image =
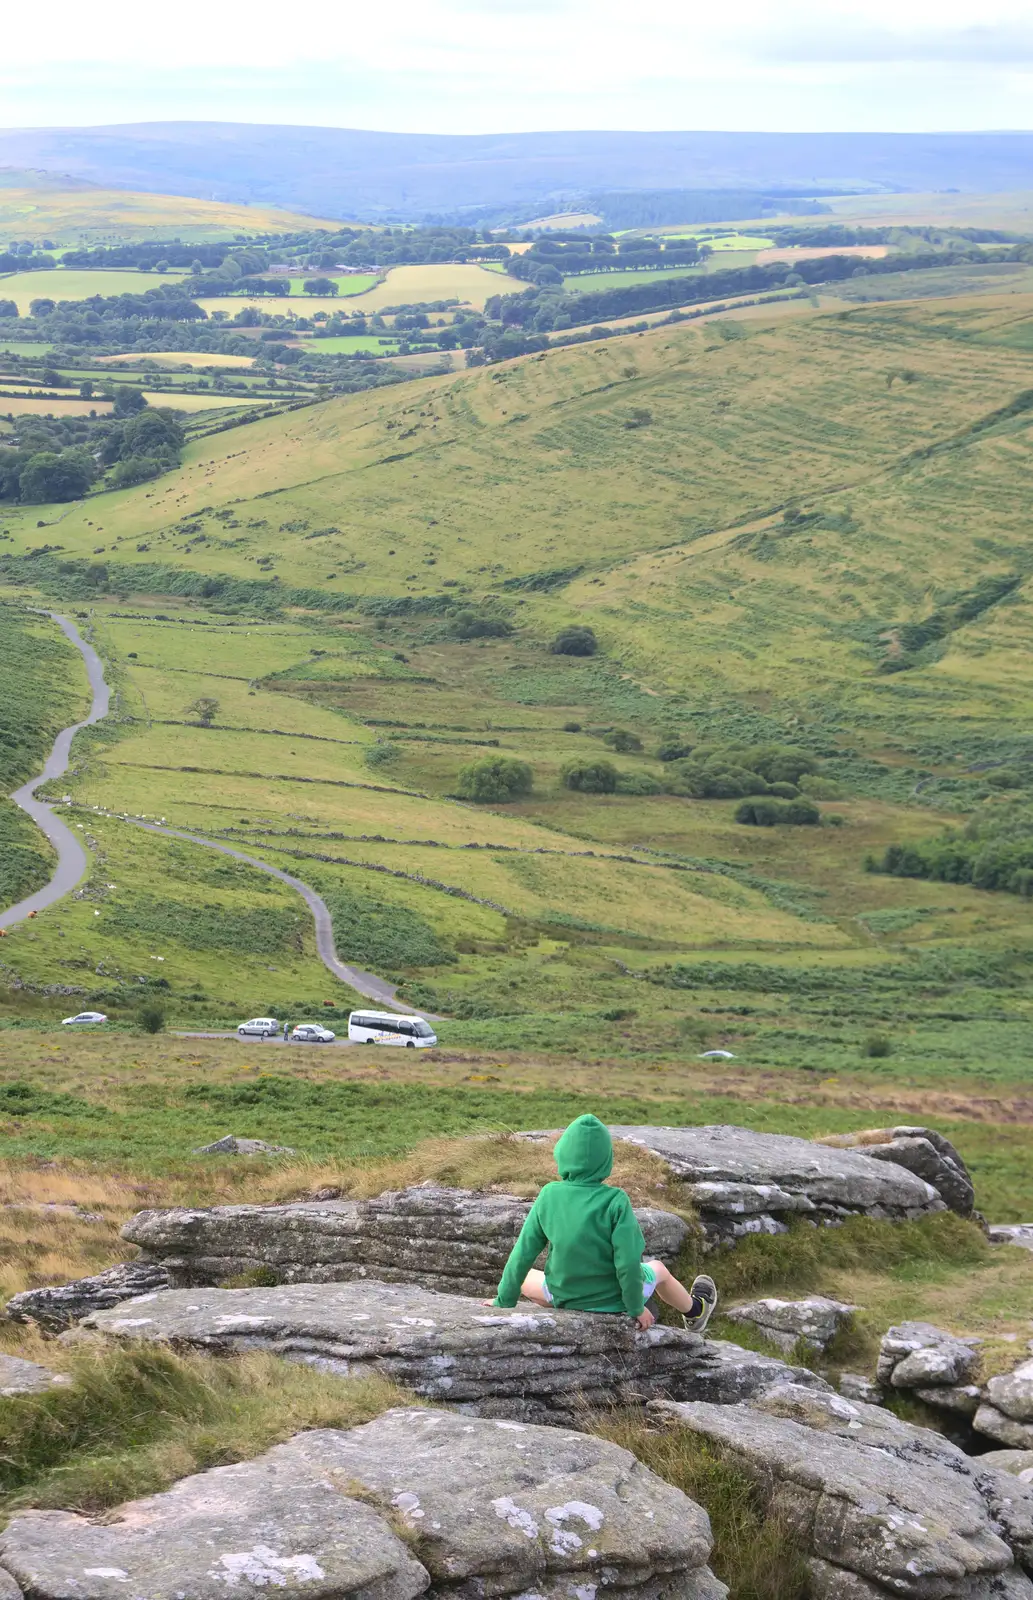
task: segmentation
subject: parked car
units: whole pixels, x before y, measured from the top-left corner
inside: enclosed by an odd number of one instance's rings
[[[296,1025],[291,1031],[290,1036],[291,1042],[308,1042],[329,1044],[335,1040],[335,1033],[319,1024],[313,1023],[304,1023]]]
[[[74,1016],[64,1019],[62,1025],[91,1024],[105,1023],[108,1019],[105,1014],[93,1011],[84,1011]]]
[[[280,1025],[276,1018],[260,1017],[251,1019],[239,1025],[237,1031],[241,1037],[257,1036],[262,1038],[274,1036],[280,1031]]]

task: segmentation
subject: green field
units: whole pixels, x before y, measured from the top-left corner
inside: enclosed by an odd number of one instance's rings
[[[158,818],[241,846],[314,882],[337,905],[344,953],[401,981],[411,998],[442,1013],[449,1044],[672,1060],[720,1043],[758,1071],[806,1070],[923,1085],[1021,1084],[1027,1074],[1029,902],[964,886],[875,876],[864,867],[891,843],[921,840],[993,800],[981,763],[1019,759],[1031,704],[1019,644],[1027,627],[1023,578],[905,672],[883,673],[895,634],[995,574],[1023,573],[1025,409],[1007,409],[1024,390],[1033,300],[1007,296],[674,327],[326,404],[190,445],[184,467],[153,486],[58,511],[60,553],[6,569],[90,606],[120,682],[125,721],[92,737],[93,756],[69,787],[79,805]],[[89,823],[116,885],[114,921],[69,903],[6,941],[11,968],[41,988],[72,945],[108,1006],[161,955],[176,1016],[227,1021],[292,996],[315,1005],[327,990],[305,919],[270,960],[245,954],[235,933],[272,892],[250,868],[229,883],[224,945],[198,947],[189,917],[153,922],[168,849],[98,815]],[[561,781],[566,760],[610,756],[603,735],[628,728],[645,748],[613,758],[625,781],[647,791],[665,782],[660,740],[805,743],[833,787],[819,829],[743,827],[733,799],[570,792]],[[495,752],[531,763],[533,795],[501,809],[455,802],[461,766]],[[547,641],[572,617],[595,628],[601,652],[590,660],[550,655]],[[508,618],[512,635],[459,642],[449,619],[457,606]],[[13,556],[39,546],[36,507],[4,513]],[[205,694],[219,701],[212,729],[192,727],[188,707]],[[177,845],[200,878],[214,869],[201,846]],[[103,587],[81,578],[75,561],[106,563]],[[878,1064],[864,1052],[885,1032],[890,1054]]]
[[[5,298],[14,300],[23,316],[28,316],[31,301],[38,298],[74,301],[83,300],[95,295],[141,294],[163,282],[182,281],[185,275],[177,272],[158,274],[128,269],[81,270],[58,268],[51,270],[25,272],[0,276],[0,294]]]
[[[397,350],[399,339],[379,337],[375,335],[336,335],[331,337],[307,339],[304,342],[304,348],[314,354],[344,354],[374,352],[379,353],[389,353]]]
[[[331,1188],[356,1197],[423,1181],[534,1192],[549,1170],[537,1145],[469,1136],[557,1126],[587,1109],[614,1122],[727,1123],[806,1136],[899,1123],[942,1128],[971,1165],[978,1207],[995,1223],[1033,1216],[1030,1075],[1033,872],[1007,891],[872,870],[886,854],[1033,809],[1029,492],[1033,287],[1016,273],[931,275],[923,299],[749,308],[289,410],[187,444],[182,467],[137,488],[52,507],[5,505],[0,513],[0,786],[7,793],[85,702],[84,674],[55,626],[25,607],[57,605],[90,628],[113,690],[113,714],[76,741],[71,772],[50,789],[92,861],[82,890],[8,933],[0,949],[0,1295],[96,1271],[125,1256],[118,1225],[139,1207],[285,1200]],[[8,1324],[3,1349],[69,1366],[81,1385],[45,1397],[58,1423],[36,1433],[9,1407],[0,1494],[93,1514],[200,1465],[247,1457],[299,1427],[334,1425],[362,1396],[312,1370],[167,1357],[159,1401],[141,1357],[90,1352]],[[755,1239],[707,1258],[725,1298],[824,1293],[860,1305],[848,1365],[873,1375],[880,1334],[905,1317],[979,1336],[987,1372],[1021,1360],[1033,1313],[1033,1259],[949,1215],[901,1226],[871,1221]],[[264,1014],[343,1027],[356,995],[319,962],[309,912],[289,886],[209,845],[217,842],[302,878],[328,902],[339,956],[398,985],[401,1000],[436,1014],[440,1051],[319,1050],[181,1035]],[[699,1495],[719,1532],[714,1564],[737,1600],[802,1600],[806,1589],[777,1518],[730,1537],[720,1501],[661,1453],[656,1433],[621,1421],[621,1439]],[[821,813],[813,826],[739,821],[747,765],[765,754],[797,775],[772,779],[773,796]],[[532,788],[506,804],[458,799],[467,765],[502,756],[528,763]],[[0,808],[0,879],[39,883],[50,862],[38,839],[11,807]],[[212,1161],[197,1149],[227,1131],[292,1147],[283,1162]],[[612,793],[570,788],[564,772],[606,761],[617,770]],[[569,625],[594,629],[596,653],[568,656],[549,647]],[[86,1005],[110,1015],[104,1030],[76,1034],[59,1019]],[[631,1163],[615,1175],[664,1205],[672,1196]],[[847,281],[860,297],[881,283],[873,275]],[[193,838],[144,833],[148,819]],[[169,1031],[145,1035],[143,1006]]]

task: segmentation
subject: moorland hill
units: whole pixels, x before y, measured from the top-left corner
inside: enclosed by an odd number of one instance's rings
[[[432,135],[318,127],[181,121],[80,128],[11,129],[0,132],[0,162],[70,173],[104,185],[187,195],[212,194],[214,172],[219,174],[219,199],[351,217],[419,219],[426,212],[457,214],[476,206],[495,211],[523,207],[528,218],[554,208],[545,203],[557,197],[567,210],[572,198],[611,191],[715,191],[758,199],[758,190],[784,194],[953,189],[984,191],[1019,189],[1029,182],[1029,133],[935,134],[563,131],[520,134]],[[686,211],[659,221],[708,220],[712,207],[697,217]],[[742,206],[716,212],[720,216],[742,215]]]
[[[1030,917],[1022,885],[1029,786],[1025,489],[1033,303],[1014,295],[666,327],[305,407],[187,444],[181,465],[156,482],[53,509],[10,509],[0,577],[87,614],[117,690],[116,716],[91,735],[68,787],[99,863],[94,889],[5,941],[4,961],[34,993],[62,978],[116,1010],[161,970],[165,1005],[185,1019],[304,1009],[329,998],[304,911],[289,888],[204,849],[213,838],[311,881],[328,900],[341,956],[402,982],[404,998],[443,1014],[445,1038],[491,1046],[674,1053],[716,1042],[761,1063],[883,1071],[933,1083],[950,1074],[1022,1078]],[[948,881],[909,855],[907,876],[868,870],[969,821],[1015,829],[994,882]],[[592,629],[594,654],[552,648],[568,626]],[[140,834],[124,813],[188,831],[192,840]]]

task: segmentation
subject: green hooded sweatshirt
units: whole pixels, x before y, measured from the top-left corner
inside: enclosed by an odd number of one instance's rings
[[[644,1310],[642,1264],[645,1242],[628,1196],[622,1189],[604,1184],[613,1167],[613,1145],[607,1128],[592,1114],[575,1119],[560,1138],[553,1154],[562,1181],[546,1184],[537,1197],[506,1264],[494,1303],[503,1308],[517,1305],[524,1277],[547,1244],[546,1280],[556,1307],[637,1316]]]

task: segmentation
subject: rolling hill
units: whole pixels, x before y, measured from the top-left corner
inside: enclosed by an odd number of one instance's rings
[[[865,862],[1003,802],[987,774],[1005,767],[1020,803],[1033,780],[1029,751],[1028,351],[1033,333],[1033,295],[1014,294],[673,326],[312,406],[190,445],[182,468],[150,485],[51,510],[6,510],[0,583],[87,609],[118,687],[119,718],[94,734],[70,788],[100,862],[97,897],[58,907],[6,941],[4,959],[27,984],[44,987],[62,972],[110,1004],[160,970],[180,1016],[228,1020],[238,1011],[321,1005],[328,982],[291,892],[190,842],[146,838],[122,818],[145,817],[235,845],[316,885],[331,906],[341,955],[402,981],[406,998],[446,1014],[445,1037],[496,1047],[672,1051],[720,1041],[759,1064],[845,1070],[888,1029],[891,1071],[935,1083],[948,1050],[954,1075],[1021,1076],[1028,1017],[1021,979],[1031,955],[1029,903],[1020,896],[872,873]],[[671,793],[662,746],[803,747],[815,767],[822,826],[748,827],[735,819],[736,795]],[[455,799],[464,765],[500,755],[529,762],[534,791],[508,805],[475,806]],[[567,788],[564,767],[603,759],[620,770],[615,794]],[[548,643],[570,623],[593,628],[600,650],[588,658],[551,653]]]
[[[144,190],[363,218],[418,218],[429,212],[459,213],[467,207],[570,209],[570,201],[597,191],[693,190],[714,191],[786,191],[808,194],[862,190],[1012,190],[1028,186],[1032,134],[780,134],[696,131],[653,133],[591,131],[474,135],[418,135],[348,129],[209,122],[166,122],[80,128],[0,130],[0,164],[67,173],[108,187]],[[716,217],[734,216],[734,210],[717,210]],[[687,216],[652,220],[693,220]]]
[[[319,219],[288,209],[182,197],[179,193],[143,193],[116,186],[107,187],[63,173],[0,167],[0,237],[43,239],[48,236],[58,245],[168,239],[185,235],[196,242],[221,240],[239,233],[251,235],[287,233],[319,226]],[[330,229],[338,224],[325,222]]]

